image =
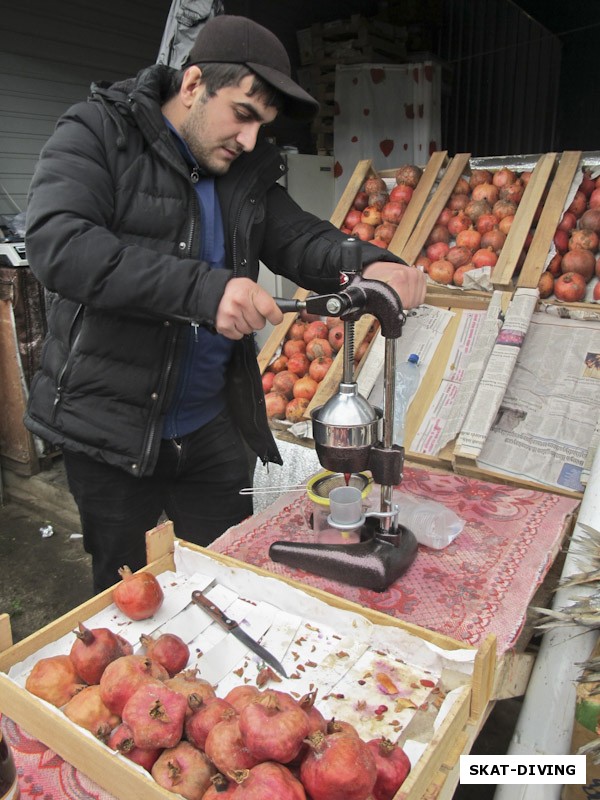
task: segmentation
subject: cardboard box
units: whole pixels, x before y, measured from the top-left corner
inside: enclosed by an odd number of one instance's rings
[[[81,730],[46,704],[19,686],[5,674],[10,667],[37,653],[41,647],[57,640],[74,630],[78,621],[87,619],[111,605],[111,590],[107,590],[26,639],[0,653],[0,707],[4,713],[107,791],[124,800],[135,797],[165,800],[174,796],[156,784],[150,776],[91,736],[83,734]],[[449,651],[471,649],[474,653],[473,675],[460,677],[454,701],[448,714],[431,738],[405,783],[396,796],[397,800],[419,800],[433,781],[441,782],[456,763],[461,750],[456,746],[470,747],[481,724],[492,693],[495,679],[495,639],[491,636],[477,651],[449,638],[367,609],[334,596],[285,579],[285,584],[312,597],[314,601],[362,616],[376,625],[399,629]],[[269,603],[281,580],[266,572],[184,542],[178,542],[183,550],[198,553],[212,564],[219,575],[227,575],[227,582],[235,581],[236,569],[261,586],[263,579],[270,586]],[[148,533],[148,570],[157,576],[175,568],[172,523],[166,523]],[[5,614],[0,620],[0,644],[6,644],[10,638],[8,618]]]

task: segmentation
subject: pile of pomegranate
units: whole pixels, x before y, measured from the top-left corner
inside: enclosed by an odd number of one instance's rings
[[[384,179],[377,176],[369,176],[355,197],[351,208],[345,216],[341,229],[345,233],[383,248],[387,248],[404,214],[422,174],[422,169],[414,165],[404,165],[397,170],[395,176],[396,185],[389,191]]]
[[[432,228],[422,252],[415,262],[416,267],[421,265],[432,281],[440,284],[462,286],[465,272],[484,267],[495,267],[531,175],[529,171],[517,172],[504,166],[497,170],[473,169],[469,176],[463,176],[458,180],[448,201]],[[532,238],[532,232],[527,238],[515,272],[521,267]]]
[[[331,366],[336,355],[344,343],[344,323],[335,317],[319,317],[307,314],[303,310],[289,329],[282,344],[281,353],[270,362],[262,376],[262,381],[268,419],[285,420],[292,423],[302,420],[305,416],[307,408],[321,382]],[[374,322],[363,341],[355,351],[354,364],[359,363],[378,328],[379,324]]]
[[[541,276],[538,286],[541,298],[545,299],[554,295],[556,299],[566,302],[579,302],[585,299],[588,284],[595,278],[600,278],[600,178],[593,179],[588,170],[583,170],[581,181],[572,201],[563,214],[554,236],[553,240],[556,253]],[[594,286],[592,297],[594,301],[600,301],[600,280]]]
[[[316,691],[300,697],[265,686],[271,680],[280,680],[268,667],[260,672],[256,684],[244,683],[218,697],[213,686],[198,676],[196,669],[186,669],[190,656],[188,645],[174,634],[140,637],[145,654],[133,654],[130,644],[106,628],[88,628],[80,624],[69,654],[38,659],[26,681],[27,690],[59,708],[73,722],[91,732],[113,750],[147,770],[159,785],[189,800],[231,798],[245,800],[391,800],[410,771],[410,762],[401,747],[385,737],[364,741],[353,726],[344,721],[326,720],[315,705]]]

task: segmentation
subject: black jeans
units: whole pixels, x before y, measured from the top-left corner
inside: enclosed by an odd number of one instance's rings
[[[145,532],[155,526],[164,512],[173,523],[176,536],[205,547],[231,526],[240,522],[252,513],[251,495],[239,496],[239,489],[250,485],[250,466],[243,441],[227,414],[223,413],[198,430],[178,440],[163,440],[157,464],[152,476],[137,478],[118,468],[96,461],[85,455],[64,451],[63,456],[70,489],[80,512],[84,548],[92,557],[94,592],[99,592],[119,581],[118,569],[126,564],[134,571],[146,565]]]

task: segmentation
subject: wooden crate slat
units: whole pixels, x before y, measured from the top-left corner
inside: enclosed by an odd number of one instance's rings
[[[460,178],[469,162],[470,154],[464,153],[455,155],[446,169],[438,187],[427,207],[426,213],[421,216],[404,248],[397,254],[411,265],[419,255],[437,219],[447,202],[457,182]]]
[[[518,207],[517,212],[499,256],[498,261],[492,271],[491,279],[495,289],[506,289],[511,288],[516,267],[528,234],[532,226],[534,216],[541,201],[549,178],[556,161],[557,153],[546,153],[537,162]]]
[[[536,288],[544,268],[546,261],[555,232],[563,214],[565,202],[581,160],[581,151],[564,151],[561,157],[553,179],[539,219],[533,239],[517,282],[517,288]]]
[[[356,167],[343,192],[329,221],[337,228],[341,228],[347,213],[351,207],[356,195],[361,188],[369,174],[372,172],[372,159],[366,159],[358,162]]]

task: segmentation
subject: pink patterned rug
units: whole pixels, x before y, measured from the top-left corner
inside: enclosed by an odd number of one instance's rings
[[[261,513],[230,529],[211,545],[211,549],[284,576],[289,577],[368,607],[476,646],[489,634],[496,634],[499,655],[512,647],[525,623],[528,605],[560,549],[567,519],[577,507],[580,501],[539,491],[511,487],[457,475],[432,472],[421,468],[405,467],[401,491],[443,503],[467,522],[457,540],[441,551],[420,546],[416,560],[404,575],[383,592],[356,587],[273,562],[268,554],[270,544],[276,540],[307,541],[314,536],[308,524],[311,503],[305,495],[289,494],[282,496]],[[372,506],[378,511],[379,497]]]

